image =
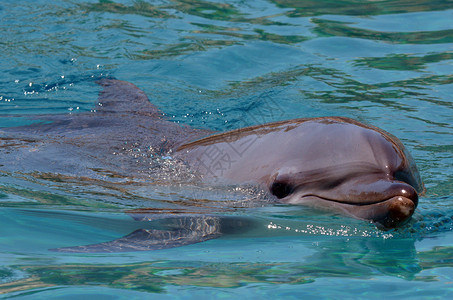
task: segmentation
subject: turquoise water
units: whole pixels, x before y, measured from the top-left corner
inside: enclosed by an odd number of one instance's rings
[[[399,137],[414,156],[427,189],[411,222],[399,229],[384,232],[365,222],[299,207],[262,204],[235,210],[236,215],[254,220],[257,228],[201,243],[167,250],[105,254],[74,254],[51,252],[52,248],[103,242],[123,236],[142,225],[123,213],[126,209],[156,205],[165,206],[169,200],[195,202],[200,196],[213,202],[254,198],[253,190],[243,192],[199,190],[182,187],[132,185],[0,172],[0,292],[4,298],[45,299],[78,299],[93,296],[110,299],[229,297],[252,298],[351,298],[374,299],[406,297],[442,299],[453,296],[453,8],[452,1],[115,1],[0,1],[0,127],[8,127],[29,124],[32,115],[82,113],[92,110],[99,91],[96,79],[110,76],[137,84],[173,122],[222,131],[265,122],[302,117],[345,116],[380,127]]]

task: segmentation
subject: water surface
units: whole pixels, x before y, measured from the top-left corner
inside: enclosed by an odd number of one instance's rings
[[[94,81],[107,76],[135,83],[173,122],[221,131],[274,121],[302,117],[345,116],[380,127],[400,138],[415,158],[427,189],[412,220],[402,228],[385,232],[368,223],[300,207],[281,206],[261,201],[249,206],[247,201],[258,198],[256,191],[231,187],[214,191],[208,187],[136,184],[115,180],[89,180],[29,172],[18,174],[0,172],[0,292],[6,298],[49,299],[103,296],[114,299],[141,299],[154,296],[174,298],[222,297],[263,298],[302,297],[383,299],[402,297],[443,299],[452,296],[453,266],[453,100],[453,1],[242,1],[38,1],[0,1],[0,127],[13,127],[31,123],[30,117],[38,115],[87,113],[93,109],[100,89]],[[110,254],[69,254],[50,252],[52,248],[101,242],[118,238],[141,226],[123,211],[139,207],[167,207],[176,202],[190,207],[199,205],[201,199],[214,203],[235,202],[243,206],[230,214],[253,219],[257,226],[252,230],[185,247],[149,252],[133,252]],[[0,153],[9,149],[2,141]]]

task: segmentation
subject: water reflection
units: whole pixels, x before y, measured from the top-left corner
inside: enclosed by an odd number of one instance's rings
[[[89,12],[107,12],[119,14],[133,14],[140,15],[148,17],[157,18],[174,18],[175,16],[166,12],[165,10],[159,9],[159,7],[155,6],[148,2],[142,0],[134,1],[132,5],[128,6],[124,4],[112,1],[106,0],[100,0],[98,3],[80,4],[81,8],[82,8]]]
[[[252,192],[239,196],[230,188],[220,191],[201,188],[194,192],[181,187],[126,181],[124,174],[116,174],[106,169],[92,169],[97,179],[41,173],[0,173],[0,205],[2,214],[3,266],[0,270],[0,293],[37,293],[42,289],[56,289],[66,286],[99,286],[166,294],[169,286],[231,288],[269,286],[308,285],[328,279],[338,279],[347,284],[348,278],[368,279],[372,282],[403,280],[418,292],[420,282],[451,282],[453,247],[449,246],[452,227],[452,150],[451,143],[452,115],[451,90],[453,79],[451,69],[453,33],[451,26],[452,1],[405,0],[387,1],[228,1],[127,1],[51,2],[39,0],[32,4],[16,1],[2,3],[0,9],[1,47],[0,113],[12,115],[47,113],[67,113],[72,106],[89,112],[98,92],[93,82],[108,73],[142,86],[169,116],[180,114],[189,116],[176,120],[198,123],[220,130],[289,118],[328,115],[351,116],[387,129],[406,142],[420,165],[429,195],[422,199],[415,219],[399,232],[375,233],[364,236],[371,229],[355,220],[347,220],[352,226],[345,236],[328,234],[342,232],[337,216],[305,212],[292,215],[289,209],[255,202],[263,210],[248,207]],[[80,244],[105,242],[142,229],[167,229],[155,214],[154,224],[128,219],[122,211],[152,207],[164,217],[176,212],[211,213],[258,217],[263,224],[281,224],[282,231],[254,231],[190,246],[178,249],[149,252],[145,255],[113,254],[107,256],[48,252],[48,248],[74,245],[71,237]],[[34,141],[2,139],[0,151],[28,146]],[[281,109],[263,113],[268,97],[278,101]],[[10,126],[26,122],[9,116],[0,122]],[[96,215],[75,217],[72,212],[90,212]],[[100,231],[93,235],[82,226],[95,227]],[[299,249],[298,258],[293,257],[290,246]],[[218,113],[215,119],[204,119],[209,112]],[[421,249],[417,241],[435,245]],[[67,212],[56,217],[55,209]],[[22,213],[8,215],[11,208]],[[215,262],[207,260],[214,252]],[[447,280],[441,278],[441,272],[446,272]],[[233,198],[232,206],[224,204]],[[164,183],[165,175],[157,181]]]
[[[453,59],[453,52],[442,52],[440,53],[433,53],[420,56],[415,56],[407,54],[394,54],[388,55],[384,57],[376,57],[360,58],[356,60],[356,66],[365,66],[370,68],[374,68],[384,70],[401,70],[399,71],[415,70],[420,71],[427,68],[427,64],[440,62]]]
[[[299,262],[224,262],[217,263],[198,261],[193,262],[173,260],[118,264],[59,264],[55,265],[23,264],[4,269],[1,273],[3,282],[0,286],[1,293],[9,293],[15,291],[27,291],[49,287],[80,285],[85,286],[93,285],[136,290],[157,293],[165,293],[165,288],[169,285],[208,287],[227,287],[234,288],[257,283],[274,284],[309,284],[321,278],[343,278],[374,279],[385,276],[428,282],[438,280],[434,275],[424,276],[419,273],[433,268],[452,267],[453,247],[437,247],[431,250],[417,252],[414,245],[415,239],[397,239],[393,240],[353,238],[325,238],[315,243],[305,243],[312,253]],[[13,277],[19,272],[23,274],[21,280]]]
[[[317,15],[339,14],[340,15],[377,15],[401,13],[424,11],[441,10],[447,9],[453,7],[453,4],[440,0],[436,1],[422,0],[411,1],[409,6],[407,0],[387,1],[366,1],[366,2],[358,0],[348,1],[333,1],[329,0],[315,1],[280,0],[272,1],[276,3],[281,7],[291,8],[295,9],[287,14],[292,17],[301,17]]]
[[[453,42],[453,29],[434,31],[404,32],[383,32],[363,29],[350,26],[342,22],[326,20],[324,19],[313,19],[312,21],[318,26],[313,30],[320,36],[333,36],[366,39],[377,41],[382,41],[394,43],[426,44],[449,43]]]

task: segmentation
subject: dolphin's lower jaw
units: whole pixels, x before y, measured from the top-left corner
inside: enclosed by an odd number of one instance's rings
[[[378,202],[366,203],[347,203],[336,200],[332,200],[312,195],[300,197],[296,200],[290,199],[283,200],[282,202],[290,204],[296,204],[329,210],[330,211],[341,211],[345,214],[353,217],[359,219],[370,221],[376,224],[379,228],[386,229],[395,228],[409,220],[416,208],[418,203],[418,197],[416,193],[412,195],[412,199],[402,196],[395,196]]]

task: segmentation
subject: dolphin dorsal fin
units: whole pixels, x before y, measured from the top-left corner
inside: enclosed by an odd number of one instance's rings
[[[103,113],[118,113],[137,114],[155,117],[159,117],[163,115],[156,106],[151,103],[145,93],[132,83],[114,79],[102,79],[96,82],[104,88],[99,94],[98,104],[96,110]]]

